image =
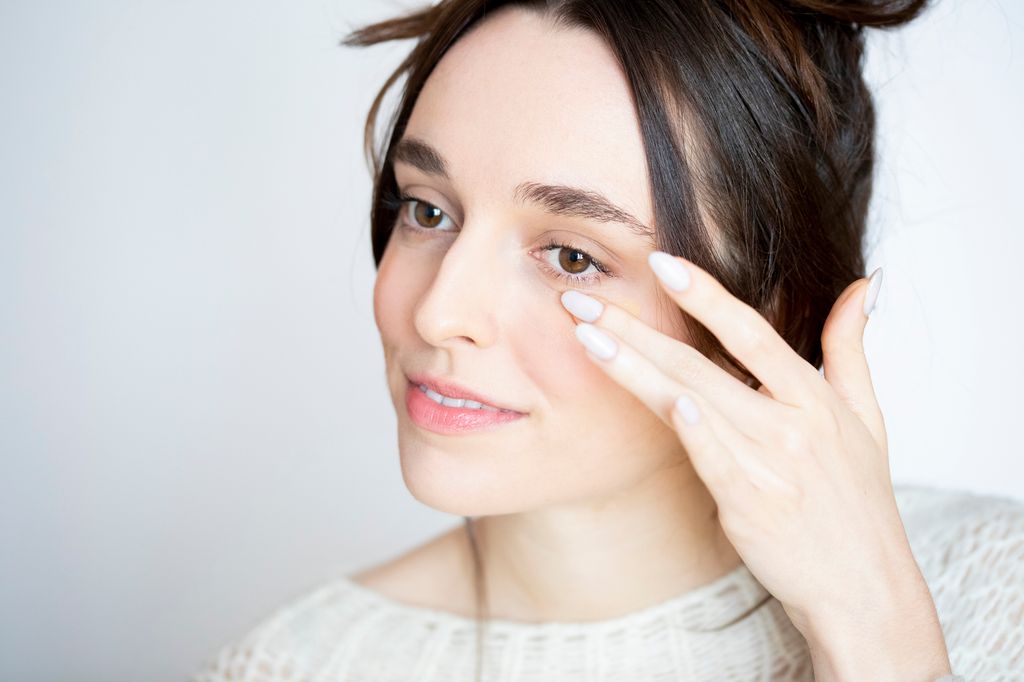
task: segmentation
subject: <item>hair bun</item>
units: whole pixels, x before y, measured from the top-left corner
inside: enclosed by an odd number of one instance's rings
[[[815,14],[861,26],[872,27],[894,27],[907,23],[919,15],[929,0],[782,0],[781,4],[789,9],[794,15]]]

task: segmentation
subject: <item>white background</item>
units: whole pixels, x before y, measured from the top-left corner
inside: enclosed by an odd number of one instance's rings
[[[392,555],[461,519],[433,511],[411,498],[400,479],[391,407],[372,310],[373,267],[368,231],[370,181],[362,150],[362,119],[377,88],[409,47],[401,44],[361,50],[337,45],[349,29],[413,5],[371,1],[0,0],[0,542],[0,678],[7,680],[178,680],[277,606],[321,582]],[[1021,217],[1024,99],[1024,4],[1015,0],[943,0],[914,25],[870,39],[868,74],[878,94],[880,160],[868,264],[885,266],[885,285],[867,332],[868,353],[889,428],[894,479],[1024,498],[1024,453],[1021,446]]]

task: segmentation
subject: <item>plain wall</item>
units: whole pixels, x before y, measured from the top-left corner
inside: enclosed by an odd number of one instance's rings
[[[408,43],[361,50],[337,45],[348,30],[413,3],[328,0],[235,1],[195,0],[0,0],[0,446],[3,476],[0,491],[0,679],[26,681],[180,679],[283,602],[335,576],[384,559],[461,520],[414,501],[401,483],[394,422],[372,310],[373,265],[368,234],[370,180],[362,150],[362,119],[377,88],[408,50]],[[879,98],[879,161],[869,264],[885,266],[885,282],[865,339],[878,395],[887,419],[894,479],[1024,498],[1020,418],[1023,229],[1020,214],[1024,64],[1024,2],[942,0],[915,24],[892,34],[870,33],[868,74]]]

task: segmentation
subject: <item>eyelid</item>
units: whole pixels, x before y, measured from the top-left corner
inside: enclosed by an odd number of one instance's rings
[[[454,221],[456,216],[459,211],[455,210],[451,211],[447,210],[446,205],[455,204],[454,208],[458,209],[457,202],[449,202],[444,193],[429,186],[414,182],[408,184],[414,187],[422,187],[428,190],[430,194],[440,196],[439,201],[434,201],[417,195],[419,190],[403,189],[402,183],[398,183],[397,178],[394,190],[390,196],[395,199],[403,199],[411,201],[417,201],[440,209]]]

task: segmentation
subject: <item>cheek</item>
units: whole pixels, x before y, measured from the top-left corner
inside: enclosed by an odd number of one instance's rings
[[[417,293],[423,290],[417,278],[429,276],[429,274],[417,272],[415,261],[402,253],[401,249],[393,243],[388,245],[378,267],[373,289],[373,308],[374,318],[386,353],[394,346],[399,344],[407,330],[412,331],[410,326]]]
[[[545,288],[539,293],[524,287],[518,301],[509,308],[517,312],[504,318],[503,333],[513,356],[512,361],[518,370],[524,374],[529,385],[533,386],[543,405],[544,416],[554,417],[583,407],[587,396],[602,390],[608,377],[586,357],[584,349],[574,335],[575,320],[559,302],[558,292]]]
[[[564,494],[571,497],[573,493],[609,491],[641,479],[652,471],[679,458],[682,448],[677,435],[636,396],[613,379],[594,361],[589,358],[574,332],[576,321],[555,299],[553,306],[539,306],[545,311],[540,319],[514,320],[506,329],[516,353],[515,361],[541,396],[544,408],[538,431],[538,451],[543,453],[536,465],[543,468],[545,477]],[[653,303],[621,297],[618,304],[652,327],[659,318]],[[668,324],[667,333],[680,333],[678,309],[661,311],[661,321]]]
[[[373,311],[375,323],[382,336],[384,335],[385,316],[388,311],[390,300],[394,295],[390,282],[391,272],[391,249],[389,245],[385,250],[377,267],[373,289]]]
[[[576,321],[559,303],[555,293],[553,303],[534,301],[531,308],[541,312],[520,314],[522,319],[510,318],[504,332],[514,353],[513,362],[527,376],[527,382],[534,387],[541,402],[538,436],[544,441],[544,460],[549,464],[561,460],[569,466],[579,465],[582,461],[590,464],[608,457],[621,462],[621,453],[653,434],[665,431],[666,427],[642,401],[612,378],[594,361],[590,359],[575,335]],[[631,462],[643,466],[644,455],[632,457]],[[514,310],[530,310],[526,305],[516,305]]]
[[[540,395],[547,412],[568,423],[571,419],[582,418],[592,427],[604,414],[622,411],[629,413],[638,409],[638,404],[649,412],[633,395],[610,377],[596,362],[591,360],[575,335],[576,319],[560,304],[558,291],[545,288],[539,295],[522,287],[524,292],[509,308],[515,314],[503,315],[503,335],[512,350],[514,363]],[[625,300],[617,304],[643,319],[643,305]]]

